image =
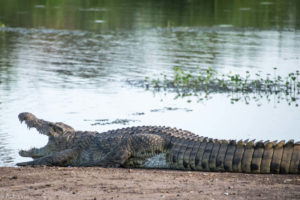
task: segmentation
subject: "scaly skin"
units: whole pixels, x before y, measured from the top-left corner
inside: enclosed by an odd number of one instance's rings
[[[26,123],[29,128],[35,127],[40,133],[48,136],[49,140],[46,146],[38,149],[34,148],[27,151],[22,150],[18,153],[24,157],[32,157],[33,161],[18,163],[19,166],[36,165],[63,166],[88,166],[121,167],[158,168],[188,170],[231,172],[262,173],[300,173],[300,143],[294,143],[292,140],[286,143],[284,141],[278,142],[261,141],[254,143],[254,141],[217,140],[201,137],[190,132],[172,128],[156,126],[143,126],[126,128],[109,131],[104,133],[75,131],[73,128],[63,123],[54,123],[45,121],[37,118],[31,113],[20,113],[19,120]]]

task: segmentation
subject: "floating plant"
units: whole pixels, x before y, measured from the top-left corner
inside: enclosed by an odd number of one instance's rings
[[[197,96],[199,101],[206,100],[211,98],[210,94],[215,93],[227,93],[232,103],[243,101],[247,104],[249,103],[251,99],[257,102],[264,97],[269,101],[271,101],[271,97],[278,103],[284,99],[289,105],[293,104],[298,107],[297,101],[299,100],[300,92],[300,74],[298,69],[296,72],[289,73],[285,78],[276,73],[277,68],[273,68],[273,75],[269,74],[263,74],[259,71],[253,75],[247,70],[244,75],[230,73],[225,74],[221,74],[212,68],[200,69],[193,71],[185,71],[178,67],[174,67],[172,76],[168,76],[165,74],[161,74],[160,78],[151,79],[147,76],[142,83],[142,86],[149,90],[158,91],[165,90],[175,92],[177,93],[176,98],[183,97]],[[190,98],[187,102],[191,102]]]

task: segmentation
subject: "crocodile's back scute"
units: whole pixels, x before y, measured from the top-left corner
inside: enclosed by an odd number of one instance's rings
[[[214,143],[210,158],[209,159],[209,165],[210,171],[216,171],[216,169],[217,157],[221,146],[221,142],[218,140],[214,140]]]
[[[281,141],[275,145],[273,149],[273,154],[271,164],[270,171],[273,173],[280,173],[280,168],[281,160],[283,152],[283,147],[285,143],[285,141]]]
[[[284,145],[282,157],[281,162],[280,169],[280,173],[288,173],[289,171],[290,164],[292,156],[294,143],[292,139],[291,141],[289,141]]]
[[[233,171],[238,172],[242,172],[242,169],[241,164],[245,148],[245,144],[244,141],[240,140],[237,144],[236,150],[233,158],[233,162],[232,167]]]
[[[270,173],[271,162],[272,160],[274,149],[273,151],[274,143],[275,142],[265,142],[265,147],[263,157],[261,164],[261,173]]]
[[[199,142],[199,147],[195,157],[195,170],[201,170],[199,171],[203,170],[202,167],[202,160],[205,149],[208,142],[208,138],[204,138],[202,142],[200,144]]]
[[[289,172],[295,174],[300,172],[300,143],[298,142],[299,143],[295,143],[294,146],[293,153],[290,165]]]

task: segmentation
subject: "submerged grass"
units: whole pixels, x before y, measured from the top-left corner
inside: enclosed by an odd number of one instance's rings
[[[194,71],[185,71],[179,67],[174,67],[172,76],[167,76],[166,74],[162,74],[159,78],[154,79],[146,78],[143,86],[150,90],[157,91],[164,90],[175,91],[177,94],[176,98],[183,97],[197,96],[199,101],[211,98],[210,94],[215,93],[227,93],[232,103],[243,101],[247,104],[249,103],[251,99],[257,102],[265,97],[269,102],[272,96],[277,103],[280,103],[283,99],[290,105],[294,105],[298,107],[298,103],[300,91],[300,75],[299,70],[288,74],[288,76],[284,77],[277,75],[277,68],[273,68],[273,75],[269,74],[262,75],[262,72],[258,72],[253,75],[247,70],[244,75],[230,73],[226,74],[221,74],[212,68],[208,68],[204,70],[199,69]],[[188,103],[192,100],[188,99]]]

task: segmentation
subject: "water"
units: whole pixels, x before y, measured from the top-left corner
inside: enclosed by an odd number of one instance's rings
[[[278,73],[283,76],[300,69],[300,19],[297,13],[300,9],[300,1],[260,1],[256,0],[244,2],[235,0],[227,1],[149,1],[119,0],[103,1],[81,0],[48,0],[40,1],[2,0],[0,8],[0,61],[0,166],[12,166],[17,162],[27,160],[18,156],[18,150],[44,146],[48,139],[33,130],[29,131],[17,121],[18,112],[29,111],[41,118],[51,121],[62,121],[77,129],[101,131],[135,125],[161,125],[172,126],[192,131],[200,135],[223,139],[291,139],[300,140],[299,128],[300,110],[295,104],[289,106],[285,101],[277,102],[275,97],[261,99],[257,102],[253,100],[248,104],[241,102],[231,104],[226,94],[213,94],[210,99],[197,103],[197,98],[190,97],[191,103],[184,99],[174,99],[176,94],[166,92],[154,93],[129,85],[125,80],[142,80],[146,75],[154,79],[161,73],[172,73],[173,66],[178,66],[188,70],[211,67],[220,72],[243,73],[247,70],[253,73],[260,71],[264,73],[273,72],[273,67],[278,67]]]

